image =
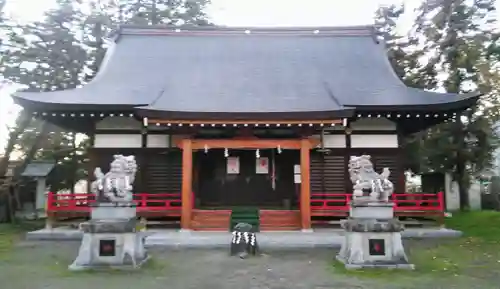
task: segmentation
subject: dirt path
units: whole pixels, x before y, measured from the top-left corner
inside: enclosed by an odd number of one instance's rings
[[[0,258],[0,289],[83,289],[96,288],[119,289],[137,288],[146,289],[266,289],[322,289],[333,288],[337,289],[418,288],[498,288],[497,285],[489,287],[500,280],[489,280],[493,283],[480,280],[467,280],[460,277],[446,280],[403,278],[397,281],[361,279],[338,272],[331,265],[336,252],[326,249],[305,249],[290,251],[267,251],[263,256],[241,260],[235,257],[229,257],[226,250],[165,250],[157,249],[149,250],[155,259],[148,267],[136,272],[87,272],[71,273],[66,270],[67,265],[73,261],[79,244],[74,242],[45,243],[39,242],[21,242],[16,247],[14,252]]]

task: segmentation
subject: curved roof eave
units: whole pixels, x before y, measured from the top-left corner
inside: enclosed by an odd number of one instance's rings
[[[349,108],[333,111],[299,111],[277,112],[198,112],[176,111],[170,111],[151,109],[144,107],[136,107],[136,111],[139,116],[153,118],[165,118],[175,120],[255,120],[302,120],[306,119],[311,120],[341,118],[351,117],[354,113],[354,109]]]
[[[142,104],[138,103],[134,104],[105,104],[85,103],[81,103],[67,102],[67,103],[43,101],[37,99],[41,96],[48,96],[46,95],[52,92],[18,92],[14,94],[13,93],[12,97],[15,103],[27,109],[32,110],[48,110],[52,111],[61,110],[68,111],[72,110],[77,111],[110,111],[133,110],[135,107],[140,106],[149,105],[147,104]],[[61,91],[62,93],[66,94],[70,91]]]
[[[41,92],[23,91],[15,92],[12,96],[15,103],[32,110],[122,110],[131,110],[135,107],[148,105],[151,103],[139,103],[132,101],[122,101],[122,104],[118,101],[111,103],[106,103],[102,101],[102,96],[96,93],[97,87],[95,87],[100,81],[104,74],[105,75],[116,49],[117,37],[114,36],[105,40],[109,44],[100,67],[95,76],[87,83],[80,88],[76,88],[61,90]],[[119,91],[114,91],[118,99],[122,99]]]
[[[411,104],[403,105],[399,104],[391,105],[370,105],[348,104],[344,106],[361,111],[375,110],[384,111],[445,111],[464,110],[476,104],[477,100],[484,94],[477,92],[473,92],[465,94],[453,94],[449,93],[445,94],[433,92],[425,91],[421,90],[421,92],[428,94],[429,98],[440,95],[447,95],[450,97],[455,97],[454,100],[430,103],[420,104]]]

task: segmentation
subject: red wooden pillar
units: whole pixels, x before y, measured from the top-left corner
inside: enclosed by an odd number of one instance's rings
[[[191,226],[192,202],[192,169],[193,165],[192,154],[192,139],[183,139],[182,142],[182,182],[181,203],[182,207],[181,218],[181,229],[189,230]]]
[[[310,151],[311,145],[309,139],[302,139],[300,149],[300,166],[301,170],[300,201],[300,206],[301,222],[302,230],[311,230],[311,219],[310,200],[311,196],[310,191]]]

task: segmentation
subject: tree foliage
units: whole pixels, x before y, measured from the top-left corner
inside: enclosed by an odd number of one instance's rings
[[[418,9],[418,15],[412,29],[408,34],[404,45],[396,44],[390,51],[389,56],[396,71],[407,85],[423,89],[438,90],[453,93],[468,93],[474,91],[479,91],[485,94],[477,106],[465,112],[453,121],[436,126],[424,132],[408,137],[405,146],[409,162],[406,166],[421,172],[433,171],[452,172],[455,178],[460,184],[462,207],[467,207],[467,190],[470,176],[477,175],[491,166],[492,152],[497,146],[497,138],[492,126],[498,121],[498,72],[497,68],[498,54],[498,34],[495,30],[496,22],[494,1],[490,0],[444,0],[440,1],[425,1]],[[386,20],[389,30],[394,31],[395,27]],[[404,52],[393,53],[400,50]]]
[[[182,25],[210,25],[205,9],[209,0],[121,0],[111,1],[89,0],[85,1],[65,0],[57,0],[55,8],[46,12],[43,20],[25,24],[17,23],[12,19],[0,18],[0,32],[6,36],[0,44],[1,58],[0,72],[3,78],[11,84],[33,92],[44,92],[77,88],[92,80],[99,68],[106,50],[105,36],[120,24],[137,24],[144,25],[159,24]],[[57,161],[56,172],[49,181],[54,189],[71,188],[75,181],[85,176],[85,169],[87,141],[76,142],[75,138],[83,139],[74,132],[57,127],[38,119],[32,119],[30,112],[22,112],[11,131],[5,152],[7,157],[14,150],[29,163],[34,159]],[[9,158],[0,159],[0,174],[6,170]],[[0,0],[1,9],[6,0]]]

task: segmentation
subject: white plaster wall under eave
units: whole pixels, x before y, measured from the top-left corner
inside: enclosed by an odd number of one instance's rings
[[[323,139],[324,147],[327,148],[345,148],[346,146],[346,136],[344,135],[324,135]],[[322,137],[319,135],[313,135],[313,138],[319,139]],[[321,148],[321,144],[317,146]]]
[[[142,147],[142,134],[96,134],[94,141],[94,148],[138,148]]]
[[[357,135],[353,133],[351,136],[351,147],[354,148],[398,148],[398,136],[395,134],[359,134]]]
[[[362,118],[355,121],[351,123],[351,126],[350,126],[352,130],[377,131],[395,131],[397,127],[395,123],[385,118],[380,117],[382,118]]]
[[[123,117],[117,116],[119,117],[107,117],[100,121],[96,123],[96,130],[141,130],[143,124],[132,117]]]
[[[147,147],[150,148],[167,148],[169,147],[170,137],[169,135],[163,134],[149,134],[151,135],[147,135]]]

